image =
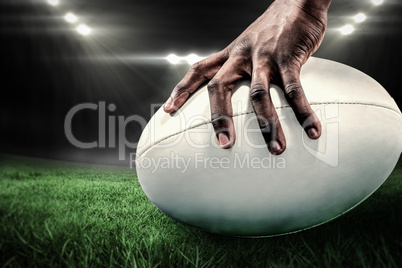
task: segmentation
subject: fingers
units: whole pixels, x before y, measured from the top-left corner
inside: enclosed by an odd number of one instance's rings
[[[176,111],[184,104],[189,97],[191,93],[198,89],[200,85],[209,80],[216,74],[228,57],[226,50],[223,50],[193,65],[185,76],[176,86],[173,90],[169,98],[164,105],[164,111],[168,113],[172,113]]]
[[[281,154],[286,149],[286,140],[277,114],[269,93],[269,68],[262,66],[256,66],[253,70],[250,95],[250,99],[256,115],[262,134],[270,152],[275,155]]]
[[[311,108],[307,100],[300,82],[300,71],[296,68],[286,67],[282,69],[281,68],[280,73],[284,88],[285,95],[288,102],[292,108],[295,114],[297,119],[311,139],[316,139],[320,137],[321,133],[321,125],[318,118],[314,112]]]
[[[233,116],[231,101],[231,93],[237,81],[242,78],[237,69],[238,67],[235,61],[228,60],[222,67],[212,80],[209,82],[208,87],[211,111],[211,121],[213,126],[220,146],[225,149],[229,148],[233,146],[236,138],[232,116]]]

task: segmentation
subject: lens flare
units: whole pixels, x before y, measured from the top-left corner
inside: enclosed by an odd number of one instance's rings
[[[352,25],[348,24],[344,26],[339,29],[342,34],[344,35],[348,35],[352,33],[353,33],[354,29],[354,27]]]
[[[70,23],[74,23],[77,22],[78,19],[76,15],[70,12],[68,13],[64,16],[64,18],[65,20]]]
[[[80,24],[76,29],[78,33],[84,36],[86,36],[90,34],[91,32],[91,27],[90,29],[87,25],[83,24]]]
[[[191,54],[189,54],[185,59],[189,64],[193,64],[197,62],[198,62],[204,58],[202,57],[201,57],[193,53]]]
[[[362,13],[359,13],[357,14],[353,17],[355,21],[355,22],[360,23],[366,20],[367,16],[366,18],[366,15]]]
[[[383,4],[384,0],[372,0],[372,3],[377,6]]]
[[[177,64],[179,63],[181,59],[177,55],[173,54],[169,54],[166,58],[166,60],[170,62],[172,64]]]
[[[59,0],[47,0],[48,4],[53,6],[57,6],[59,4]]]

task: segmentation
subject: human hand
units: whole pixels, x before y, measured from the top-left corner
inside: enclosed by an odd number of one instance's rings
[[[270,81],[275,81],[282,86],[287,100],[294,112],[297,119],[311,139],[318,139],[321,134],[321,125],[318,118],[309,105],[300,82],[300,75],[301,67],[318,48],[322,41],[327,26],[327,10],[331,0],[277,0],[254,22],[236,39],[227,47],[221,51],[193,65],[185,76],[174,89],[164,107],[165,112],[172,113],[181,107],[189,97],[203,83],[209,80],[208,87],[211,111],[211,120],[221,148],[229,148],[233,146],[236,138],[232,116],[231,93],[239,79],[251,78],[251,86],[250,99],[259,123],[264,138],[271,153],[277,155],[282,153],[286,147],[285,137],[269,92]]]

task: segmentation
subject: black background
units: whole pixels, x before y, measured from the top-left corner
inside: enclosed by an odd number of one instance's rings
[[[118,161],[117,150],[112,148],[90,149],[79,149],[70,144],[64,135],[64,119],[68,111],[75,105],[86,102],[97,103],[104,100],[106,104],[115,103],[117,110],[107,114],[127,116],[137,114],[149,120],[151,104],[163,103],[176,83],[182,78],[189,66],[185,64],[172,65],[162,58],[172,52],[182,56],[192,53],[207,55],[222,49],[232,41],[269,6],[272,1],[154,1],[97,0],[66,1],[54,8],[44,1],[7,0],[1,2],[0,33],[1,55],[0,151],[41,157],[110,164],[127,164],[127,161]],[[315,56],[337,61],[359,69],[375,79],[387,89],[401,108],[402,95],[400,87],[402,54],[401,50],[402,4],[399,0],[386,0],[383,5],[375,7],[368,1],[340,1],[334,0],[330,8],[328,30],[323,43]],[[80,112],[73,120],[73,131],[77,138],[83,141],[96,140],[98,133],[98,119],[95,111]],[[88,37],[79,36],[63,18],[66,11],[73,11],[94,30]],[[348,36],[342,36],[337,29],[347,23],[352,22],[351,17],[358,12],[366,12],[369,18],[357,27],[356,31]],[[127,130],[127,139],[133,142],[138,140],[141,130],[140,125],[130,124]]]

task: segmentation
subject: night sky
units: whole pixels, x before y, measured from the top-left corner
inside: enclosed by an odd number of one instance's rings
[[[183,56],[193,53],[205,56],[223,49],[232,41],[269,6],[270,1],[177,1],[75,0],[63,1],[55,8],[43,0],[2,0],[0,6],[1,82],[0,129],[0,152],[66,160],[126,165],[126,161],[118,161],[117,150],[113,148],[79,149],[70,144],[64,133],[64,119],[70,109],[80,103],[97,103],[116,104],[116,111],[107,114],[128,116],[138,114],[149,120],[151,104],[161,104],[166,100],[175,84],[179,82],[189,68],[188,64],[171,65],[164,57],[171,53]],[[402,2],[398,0],[387,0],[380,6],[373,6],[370,0],[350,1],[334,0],[330,8],[327,35],[315,56],[340,62],[361,70],[382,84],[394,98],[401,109],[402,101],[401,85],[402,73]],[[96,111],[85,111],[73,119],[73,134],[82,141],[96,141],[98,134],[98,120]],[[81,36],[62,18],[68,10],[77,14],[80,20],[92,28],[90,36]],[[351,17],[359,12],[366,12],[367,20],[361,24],[356,24],[355,32],[347,36],[340,35],[338,28],[352,21]],[[127,130],[127,138],[133,142],[138,140],[141,130],[139,125],[131,124]]]

